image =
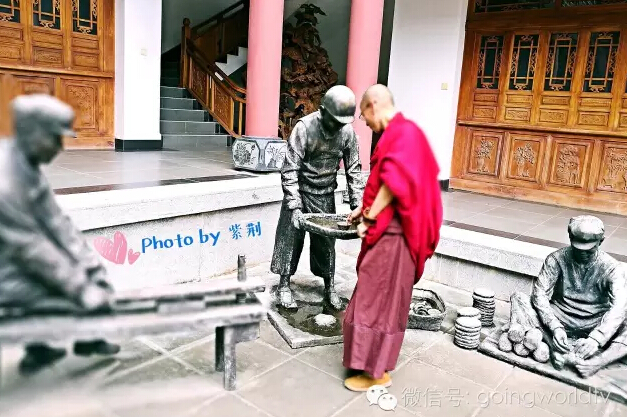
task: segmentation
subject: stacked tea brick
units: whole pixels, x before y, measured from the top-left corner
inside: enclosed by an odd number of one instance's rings
[[[455,324],[454,344],[465,349],[477,349],[480,343],[481,329],[480,312],[476,308],[470,307],[466,307],[458,310],[458,317]]]
[[[481,316],[480,320],[483,327],[490,327],[494,325],[494,315],[496,307],[495,297],[495,293],[489,289],[479,288],[474,291],[473,296],[473,306],[479,311]]]

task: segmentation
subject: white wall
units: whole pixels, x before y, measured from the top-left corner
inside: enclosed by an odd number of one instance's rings
[[[160,70],[161,48],[161,0],[116,0],[115,7],[116,12],[115,25],[116,36],[115,87],[115,139],[132,140],[160,140]]]
[[[239,0],[162,0],[163,17],[162,18],[162,32],[161,49],[162,53],[167,51],[175,47],[181,43],[181,31],[184,19],[189,17],[192,27],[214,16],[237,2]]]
[[[440,165],[440,179],[449,179],[450,173],[461,71],[467,4],[467,0],[396,0],[394,18],[388,85],[394,94],[397,107],[409,118],[415,121],[424,131],[428,137]],[[442,90],[442,83],[448,83],[448,89]]]

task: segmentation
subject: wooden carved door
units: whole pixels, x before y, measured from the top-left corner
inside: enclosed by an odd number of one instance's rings
[[[75,128],[79,139],[68,141],[68,147],[78,148],[113,147],[114,60],[115,56],[114,25],[114,0],[0,0],[0,89],[0,118],[5,119],[9,99],[19,94],[43,93],[53,95],[73,106],[76,112]]]

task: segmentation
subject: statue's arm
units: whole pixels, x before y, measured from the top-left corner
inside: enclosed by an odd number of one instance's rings
[[[19,265],[25,276],[41,281],[44,285],[55,288],[72,299],[79,297],[83,287],[88,281],[85,271],[78,263],[74,261],[44,234],[37,229],[37,224],[29,221],[30,217],[12,204],[6,199],[1,198],[0,203],[0,243],[7,258]]]
[[[554,292],[555,286],[562,271],[553,255],[549,255],[546,259],[537,278],[534,282],[532,291],[531,300],[533,307],[535,308],[542,323],[549,328],[552,332],[559,328],[563,328],[563,324],[556,317],[551,306],[550,302]]]
[[[287,142],[287,147],[285,160],[281,170],[282,184],[283,189],[288,208],[292,210],[298,209],[302,210],[302,202],[299,187],[299,174],[305,154],[307,135],[306,129],[303,123],[298,122],[293,129],[291,134]]]
[[[627,313],[627,280],[625,268],[619,265],[608,280],[608,294],[610,299],[611,307],[604,315],[601,322],[588,336],[593,339],[598,343],[600,347],[604,347],[608,342],[616,333],[618,329],[626,319]]]
[[[353,210],[359,206],[362,202],[363,197],[364,185],[362,175],[362,165],[360,160],[358,139],[354,131],[353,131],[350,136],[343,151],[343,159],[345,170],[351,209]]]

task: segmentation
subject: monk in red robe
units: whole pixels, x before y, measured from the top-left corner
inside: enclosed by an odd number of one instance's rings
[[[367,90],[360,104],[361,117],[374,132],[383,132],[371,157],[371,171],[364,193],[362,205],[349,216],[349,222],[359,222],[358,231],[363,243],[357,263],[358,280],[343,321],[344,347],[343,364],[347,369],[363,371],[345,380],[345,386],[352,391],[366,391],[373,385],[391,386],[392,381],[388,372],[395,369],[407,324],[413,288],[423,274],[425,262],[433,255],[439,240],[442,217],[441,195],[438,178],[439,168],[426,137],[416,124],[406,118],[395,109],[392,95],[386,86],[374,85]]]

